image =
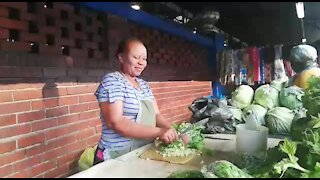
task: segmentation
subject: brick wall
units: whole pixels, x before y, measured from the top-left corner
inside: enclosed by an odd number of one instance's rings
[[[116,70],[118,66],[113,54],[118,43],[125,36],[133,35],[142,39],[148,47],[148,60],[149,64],[142,76],[149,81],[162,113],[172,122],[188,121],[191,114],[187,107],[195,98],[211,94],[211,86],[206,49],[176,37],[129,22],[116,16],[106,15],[90,10],[76,7],[59,2],[52,3],[0,2],[0,177],[65,177],[76,172],[78,158],[86,147],[96,145],[100,135],[101,128],[98,105],[93,94],[102,76],[106,73]]]

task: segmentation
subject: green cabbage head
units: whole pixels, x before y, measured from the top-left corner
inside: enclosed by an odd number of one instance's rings
[[[295,115],[295,113],[291,110],[287,108],[283,107],[277,107],[275,108],[274,108],[269,111],[268,112],[266,116],[266,125],[269,129],[269,131],[273,134],[284,134],[284,135],[289,133],[291,128],[292,122]]]
[[[295,109],[303,107],[302,98],[303,94],[304,96],[304,91],[300,88],[296,86],[290,86],[290,87],[282,89],[279,96],[280,104],[281,106],[286,107],[292,110]]]
[[[254,91],[250,86],[246,85],[240,85],[233,93],[232,91],[231,104],[233,106],[242,109],[250,105],[252,102],[254,94]]]
[[[267,109],[266,109],[260,105],[257,104],[253,104],[249,106],[244,109],[243,112],[242,118],[245,120],[248,115],[253,114],[253,115],[260,125],[265,125],[265,116],[267,113]]]
[[[275,88],[274,87],[269,85],[270,84],[265,84],[267,85],[263,85],[256,89],[254,96],[254,102],[258,104],[269,110],[270,109],[274,108],[279,106],[279,91]]]

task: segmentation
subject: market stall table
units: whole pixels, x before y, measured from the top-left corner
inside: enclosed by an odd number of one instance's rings
[[[200,170],[203,164],[217,160],[228,158],[229,157],[223,157],[223,153],[217,153],[220,152],[236,152],[236,139],[235,135],[225,134],[216,134],[209,136],[213,138],[205,138],[205,147],[214,151],[211,158],[207,158],[203,159],[195,158],[185,165],[173,164],[161,161],[146,160],[139,158],[140,155],[150,148],[154,144],[149,144],[133,151],[127,154],[121,156],[115,159],[109,160],[96,165],[86,170],[73,175],[68,178],[90,178],[127,177],[133,178],[140,177],[158,177],[163,178],[169,176],[173,172],[180,170]],[[277,145],[281,139],[269,138],[268,141],[268,147],[273,147]]]

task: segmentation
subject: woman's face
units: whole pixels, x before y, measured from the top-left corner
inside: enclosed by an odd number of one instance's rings
[[[119,54],[118,58],[122,66],[122,71],[126,74],[128,74],[133,77],[140,76],[147,64],[147,51],[145,47],[142,43],[135,41],[133,41],[128,43],[127,48],[124,53]]]

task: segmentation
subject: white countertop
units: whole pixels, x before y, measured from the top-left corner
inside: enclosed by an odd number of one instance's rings
[[[152,146],[152,144],[149,144],[127,154],[121,156],[115,159],[109,160],[96,165],[86,170],[73,175],[68,178],[103,178],[114,177],[119,178],[126,177],[135,178],[140,177],[145,178],[149,177],[152,178],[156,178],[158,177],[163,178],[169,176],[173,172],[179,170],[188,170],[194,169],[199,170],[199,167],[191,163],[186,165],[172,164],[166,162],[150,160],[146,160],[139,158],[139,154],[140,155]],[[222,151],[226,152],[235,151],[236,147],[235,140],[235,135],[217,134],[210,136],[218,138],[226,138],[231,140],[205,139],[205,144],[206,148],[214,150]],[[280,139],[276,139],[268,138],[268,147],[273,147],[277,145]]]

